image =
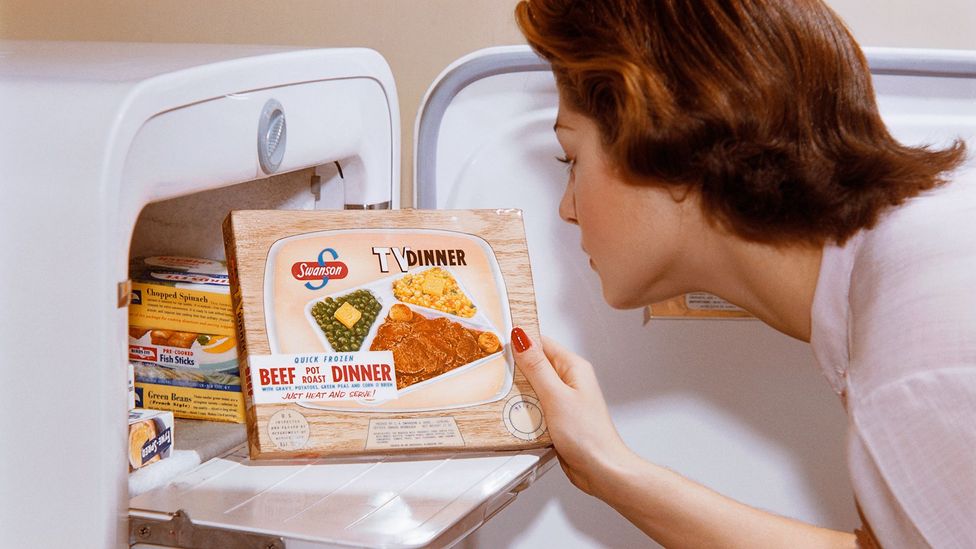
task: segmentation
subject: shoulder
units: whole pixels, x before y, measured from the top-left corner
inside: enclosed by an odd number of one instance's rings
[[[972,237],[976,223],[976,164],[961,170],[945,185],[912,198],[885,214],[874,228],[864,232],[855,266],[861,266],[872,261],[898,260],[898,254],[911,254],[922,257],[929,256],[940,251],[954,248],[963,253],[976,251]]]
[[[860,499],[874,502],[866,510],[869,521],[886,524],[907,522],[933,546],[976,546],[976,524],[970,521],[976,510],[976,458],[972,453],[976,440],[976,333],[976,171],[959,173],[955,180],[945,186],[915,198],[887,214],[876,227],[855,237],[850,250],[852,264],[849,296],[847,398],[853,439],[863,442],[865,469],[877,472],[857,479],[857,460],[852,462],[852,479]]]
[[[853,254],[849,298],[849,341],[851,382],[858,384],[862,393],[894,379],[953,363],[976,365],[976,208],[976,171],[967,171],[945,186],[915,198],[887,214],[877,226],[857,237]]]

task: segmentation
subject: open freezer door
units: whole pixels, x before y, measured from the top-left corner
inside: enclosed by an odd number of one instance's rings
[[[221,455],[129,499],[129,544],[138,547],[242,547],[304,549],[342,547],[452,547],[502,509],[555,462],[551,450],[532,450],[513,452],[438,454],[434,457],[405,459],[397,456],[312,461],[250,460],[243,445],[225,454],[229,444],[203,458]],[[327,202],[344,209],[374,209],[389,206],[391,197],[361,193],[350,198],[350,181],[370,181],[371,167],[361,162],[344,162],[338,177],[331,177],[323,158],[315,157],[295,169],[314,165],[315,209]],[[291,153],[307,142],[295,129],[311,125],[326,138],[335,134],[365,142],[377,141],[375,158],[388,153],[394,181],[398,172],[397,144],[371,138],[398,135],[397,127],[379,128],[351,122],[336,127],[320,123],[330,117],[306,115],[289,117]],[[166,219],[166,212],[187,212],[189,201],[209,203],[215,192],[237,198],[249,195],[236,186],[207,191],[198,187],[151,198],[161,201],[146,207],[147,220]],[[397,121],[394,90],[390,81],[384,101],[376,101],[374,107],[355,111],[365,120],[384,114]],[[173,126],[163,126],[153,137],[168,144],[174,140]],[[310,188],[304,176],[299,183],[302,200],[312,201],[304,190]],[[157,151],[162,148],[155,140],[139,149]],[[270,179],[265,188],[280,189],[283,182]],[[341,107],[342,103],[318,100],[315,104]],[[398,207],[399,197],[392,192],[392,206]],[[176,441],[186,440],[177,428]],[[338,160],[347,154],[341,150],[334,155]],[[193,190],[202,191],[192,196],[182,196]],[[360,140],[352,130],[362,130]],[[187,115],[187,123],[199,118]]]
[[[261,549],[318,549],[348,547],[451,547],[507,505],[546,468],[553,464],[544,450],[486,455],[458,455],[425,460],[380,459],[337,462],[257,462],[248,460],[245,445],[228,455],[208,462],[163,487],[130,500],[130,542],[136,545],[196,548],[234,546]]]
[[[565,166],[554,160],[563,154],[553,132],[559,98],[549,65],[525,46],[483,49],[462,59],[446,70],[429,90],[416,125],[415,204],[422,209],[520,208],[523,212],[541,330],[593,362],[618,429],[632,449],[651,460],[674,469],[744,503],[820,525],[848,531],[857,526],[844,455],[846,418],[838,401],[819,372],[808,347],[754,321],[681,320],[645,322],[642,310],[614,311],[603,301],[599,278],[588,266],[577,228],[560,220],[556,211],[568,177]],[[898,140],[942,146],[959,136],[976,143],[976,52],[867,49],[882,115]],[[494,546],[620,547],[646,545],[645,535],[604,505],[574,489],[558,475],[549,475],[516,502],[510,520],[492,522],[476,534]]]

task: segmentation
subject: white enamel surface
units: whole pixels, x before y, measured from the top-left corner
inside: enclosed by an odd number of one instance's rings
[[[279,535],[285,538],[288,547],[315,548],[351,546],[374,547],[415,547],[447,544],[481,523],[492,510],[512,497],[511,491],[524,480],[530,480],[540,462],[540,452],[502,453],[489,456],[456,456],[427,460],[358,462],[252,462],[247,459],[246,450],[242,447],[230,456],[213,460],[178,478],[165,488],[132,499],[131,507],[165,512],[186,511],[195,523]],[[441,539],[442,534],[458,533]]]
[[[756,321],[653,320],[645,326],[640,311],[613,311],[602,300],[599,281],[579,247],[578,229],[559,221],[556,210],[566,179],[565,167],[553,159],[561,153],[552,131],[557,100],[550,75],[538,73],[495,76],[468,86],[455,97],[445,115],[438,140],[437,199],[439,208],[523,208],[542,331],[593,361],[621,435],[640,454],[745,503],[816,524],[849,531],[857,524],[844,457],[846,418],[840,402],[820,374],[808,346],[777,333]],[[648,544],[643,534],[603,504],[575,490],[561,474],[549,474],[515,502],[503,520],[491,521],[464,543],[468,547],[634,547]],[[976,136],[976,79],[882,76],[875,79],[881,108],[895,135],[909,142],[947,143],[956,135]]]
[[[0,527],[5,545],[28,547],[118,547],[126,545],[125,419],[127,407],[126,308],[118,308],[117,284],[127,279],[129,246],[137,216],[148,201],[201,191],[263,176],[256,164],[257,114],[265,98],[274,95],[297,116],[284,161],[289,168],[347,159],[346,200],[399,203],[399,111],[391,74],[384,60],[371,50],[293,50],[278,48],[159,44],[0,42],[0,97],[8,107],[0,137],[3,198],[0,202],[0,282],[7,289],[0,298],[4,329],[0,333],[0,373],[10,379],[27,370],[38,376],[26,390],[11,391],[0,405]],[[183,233],[188,240],[213,238],[190,223]],[[246,197],[238,194],[223,205],[247,203]],[[326,85],[339,80],[363,84]],[[65,409],[70,410],[70,428],[66,427]]]

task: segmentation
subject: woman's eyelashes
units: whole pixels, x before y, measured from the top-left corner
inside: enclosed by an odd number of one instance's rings
[[[559,162],[567,165],[567,171],[572,173],[573,169],[575,165],[575,159],[572,159],[567,156],[557,156],[556,159]]]

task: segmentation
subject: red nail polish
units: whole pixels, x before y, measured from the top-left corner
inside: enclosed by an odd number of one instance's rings
[[[531,341],[523,329],[519,327],[514,327],[511,333],[512,342],[516,350],[520,353],[524,352],[531,347]]]

